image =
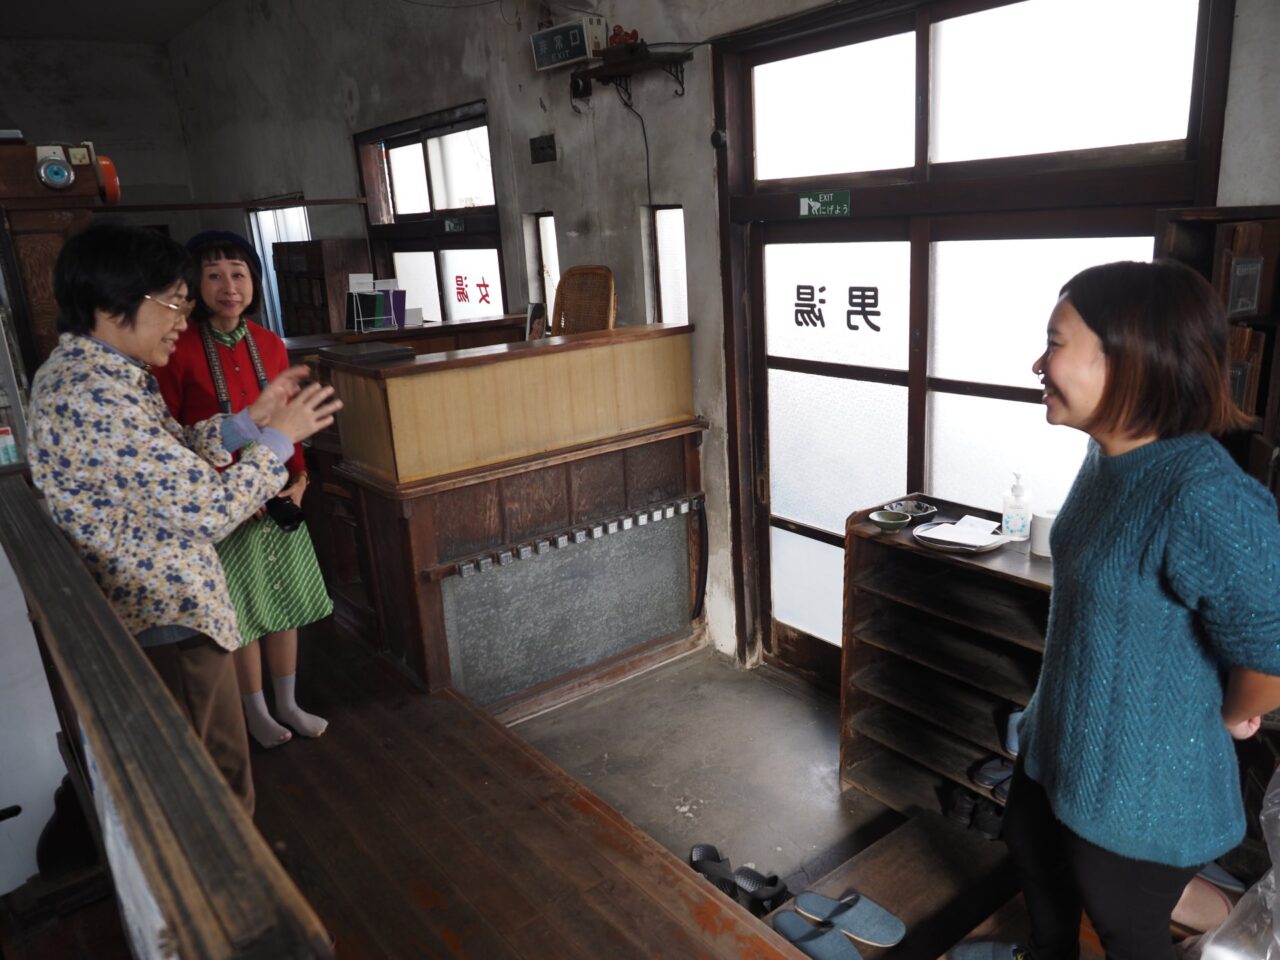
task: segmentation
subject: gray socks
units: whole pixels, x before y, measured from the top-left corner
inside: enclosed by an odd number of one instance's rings
[[[296,673],[281,677],[272,678],[278,719],[303,736],[318,737],[324,733],[328,725],[326,720],[303,710],[297,705],[295,697]],[[249,734],[263,747],[269,749],[288,742],[292,736],[290,730],[273,719],[268,711],[263,691],[259,690],[252,694],[241,694]]]

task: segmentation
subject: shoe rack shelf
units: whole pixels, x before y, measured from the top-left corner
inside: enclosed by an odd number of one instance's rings
[[[1026,705],[1038,677],[1052,581],[1051,564],[1011,544],[986,554],[939,552],[916,543],[910,529],[884,533],[865,519],[874,507],[851,515],[846,525],[840,757],[842,786],[857,788],[906,815],[943,811],[944,789],[952,782],[1001,802],[969,779],[969,770],[989,755],[1010,756],[1003,747],[1007,714]],[[978,509],[912,493],[939,506],[938,519],[957,519],[966,514],[995,516]]]

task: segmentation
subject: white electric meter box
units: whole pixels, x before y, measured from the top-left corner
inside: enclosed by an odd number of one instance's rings
[[[587,16],[538,31],[530,35],[536,69],[541,71],[584,61],[599,56],[606,45],[605,19],[597,16]]]

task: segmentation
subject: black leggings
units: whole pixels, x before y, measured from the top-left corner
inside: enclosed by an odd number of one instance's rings
[[[1003,821],[1003,833],[1021,880],[1031,923],[1032,941],[1028,946],[1034,960],[1078,960],[1081,909],[1088,915],[1101,940],[1108,960],[1158,960],[1174,957],[1169,928],[1170,915],[1188,881],[1196,874],[1198,867],[1177,867],[1130,859],[1105,850],[1081,838],[1056,819],[1043,788],[1024,773],[1021,761],[1017,763]]]

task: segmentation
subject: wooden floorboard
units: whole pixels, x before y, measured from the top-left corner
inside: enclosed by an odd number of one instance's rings
[[[632,901],[644,902],[640,891],[620,889],[611,867],[590,849],[581,847],[580,836],[546,814],[511,773],[485,760],[470,741],[454,752],[433,737],[382,741],[383,752],[373,755],[371,774],[383,773],[384,795],[407,797],[415,809],[440,806],[438,820],[457,824],[502,863],[520,863],[523,882],[549,916],[570,939],[590,935],[581,946],[590,949],[607,946],[620,957],[645,957],[654,933],[667,937],[673,950],[695,954],[698,946],[685,932],[649,910],[638,924],[626,908]],[[477,905],[491,912],[494,905],[510,912],[510,901],[522,899],[518,888],[514,896],[485,882],[470,893]],[[386,728],[387,716],[372,728],[356,728],[374,717],[354,718],[347,733],[366,744],[377,740],[379,726]],[[456,870],[450,880],[460,893],[472,878],[465,870]],[[521,924],[537,913],[534,906],[526,902],[515,914]],[[398,810],[396,829],[405,835],[417,832]],[[400,725],[407,721],[406,713],[391,714]],[[398,774],[404,781],[394,786],[387,777]],[[609,890],[611,897],[600,897],[600,890]]]
[[[256,821],[301,889],[337,938],[338,958],[384,956],[541,960],[687,958],[722,960],[802,957],[795,949],[518,737],[451,690],[428,696],[384,661],[326,631],[309,631],[303,643],[299,699],[331,722],[325,736],[253,754],[259,808]]]

